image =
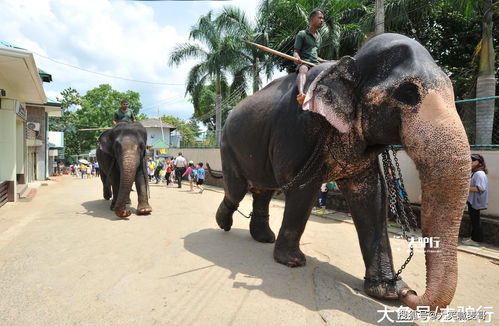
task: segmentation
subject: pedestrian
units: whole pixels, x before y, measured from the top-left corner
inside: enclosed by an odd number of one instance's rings
[[[321,186],[319,196],[319,209],[315,210],[315,212],[313,213],[321,215],[325,214],[326,208],[327,198],[328,190],[327,183],[323,183]]]
[[[148,170],[149,182],[151,182],[152,181],[154,176],[155,166],[154,162],[150,159],[149,158],[147,169]]]
[[[168,159],[165,162],[165,174],[166,186],[168,187],[171,181],[170,179],[172,170],[172,161]]]
[[[313,10],[309,16],[309,25],[308,29],[299,31],[295,38],[294,49],[293,55],[296,59],[295,62],[297,65],[296,70],[298,74],[296,82],[297,82],[298,91],[297,100],[299,104],[303,104],[305,98],[304,89],[307,73],[311,67],[301,61],[303,60],[315,64],[327,62],[335,62],[322,59],[318,55],[318,51],[321,46],[322,38],[318,31],[323,24],[324,20],[324,13],[320,10]]]
[[[128,122],[128,123],[132,122],[132,123],[136,121],[134,114],[132,110],[128,109],[128,104],[129,104],[127,100],[122,100],[120,109],[116,110],[113,116],[113,118],[112,122],[113,126],[120,122]]]
[[[156,167],[154,172],[154,176],[156,180],[156,184],[158,184],[161,180],[161,170],[162,170],[164,166],[163,162],[159,159],[158,159],[156,163]]]
[[[92,176],[92,164],[89,164],[87,167],[86,173],[87,177],[87,179],[90,179]]]
[[[182,185],[181,180],[182,182],[182,177],[186,170],[187,162],[185,158],[183,157],[181,152],[179,152],[177,157],[175,160],[175,176],[177,180],[178,184],[178,188],[181,188]]]
[[[100,170],[99,163],[97,162],[95,162],[94,167],[95,172],[95,176],[98,177],[100,176]]]
[[[197,166],[197,188],[200,188],[199,193],[202,194],[204,190],[204,185],[203,187],[204,181],[205,171],[203,167],[203,163],[201,162],[199,162]]]
[[[468,211],[471,221],[471,238],[462,241],[462,245],[479,246],[483,239],[483,235],[481,227],[480,215],[480,211],[487,209],[488,205],[488,177],[487,179],[488,170],[483,156],[479,154],[471,154],[471,172],[472,172],[468,199],[467,201]]]
[[[86,165],[82,163],[80,166],[80,168],[81,178],[84,179],[86,178],[86,173],[87,167]]]
[[[193,161],[189,161],[188,166],[186,170],[183,174],[182,177],[187,176],[189,182],[189,186],[190,188],[189,192],[193,192],[194,177],[193,176],[194,174],[193,169],[194,171],[194,166]]]

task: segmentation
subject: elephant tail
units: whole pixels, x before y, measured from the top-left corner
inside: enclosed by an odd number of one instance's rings
[[[214,172],[211,168],[209,164],[210,163],[206,163],[207,168],[210,175],[212,177],[216,179],[221,179],[223,178],[223,174],[221,173]]]

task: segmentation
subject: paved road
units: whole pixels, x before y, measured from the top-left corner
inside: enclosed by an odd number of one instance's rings
[[[237,214],[231,232],[224,232],[216,227],[214,213],[224,193],[218,188],[207,189],[202,195],[186,192],[187,188],[178,189],[151,184],[151,202],[154,212],[149,216],[132,215],[129,220],[118,220],[108,208],[109,202],[102,200],[100,179],[83,180],[65,176],[47,182],[47,186],[40,186],[33,200],[8,204],[0,209],[0,325],[325,325],[351,325],[376,324],[383,315],[377,312],[387,304],[394,310],[401,303],[373,300],[362,292],[363,265],[355,231],[352,224],[314,217],[308,222],[301,246],[307,257],[307,267],[291,269],[274,262],[272,256],[273,245],[254,242],[248,233],[248,220]],[[458,287],[452,306],[492,306],[494,313],[498,313],[499,267],[486,259],[459,252],[458,257],[460,265]],[[420,292],[424,292],[425,274],[423,253],[417,253],[403,275],[405,281]],[[271,226],[277,234],[284,206],[282,201],[274,200],[271,204]],[[400,239],[391,239],[394,257],[398,265],[406,259],[406,244]],[[251,201],[249,195],[241,204],[241,211],[250,213]],[[498,325],[499,316],[493,316],[493,324]],[[136,206],[135,192],[132,196],[132,207]],[[386,318],[382,324],[392,324]]]

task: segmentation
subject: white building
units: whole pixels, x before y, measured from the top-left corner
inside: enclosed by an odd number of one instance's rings
[[[159,119],[152,118],[140,121],[141,124],[146,128],[147,134],[147,145],[151,148],[152,156],[155,159],[159,155],[171,155],[168,150],[171,146],[171,132],[177,128],[170,124],[166,123]]]
[[[0,154],[2,158],[0,162],[0,206],[7,201],[15,201],[21,194],[27,190],[28,182],[35,180],[45,180],[48,176],[48,154],[47,127],[48,115],[60,115],[61,105],[57,103],[48,103],[43,87],[42,82],[50,82],[52,78],[49,74],[39,71],[31,52],[0,41]]]

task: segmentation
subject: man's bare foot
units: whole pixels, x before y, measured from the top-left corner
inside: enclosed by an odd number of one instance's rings
[[[301,105],[303,104],[305,99],[305,94],[303,93],[301,93],[297,95],[297,102]]]

